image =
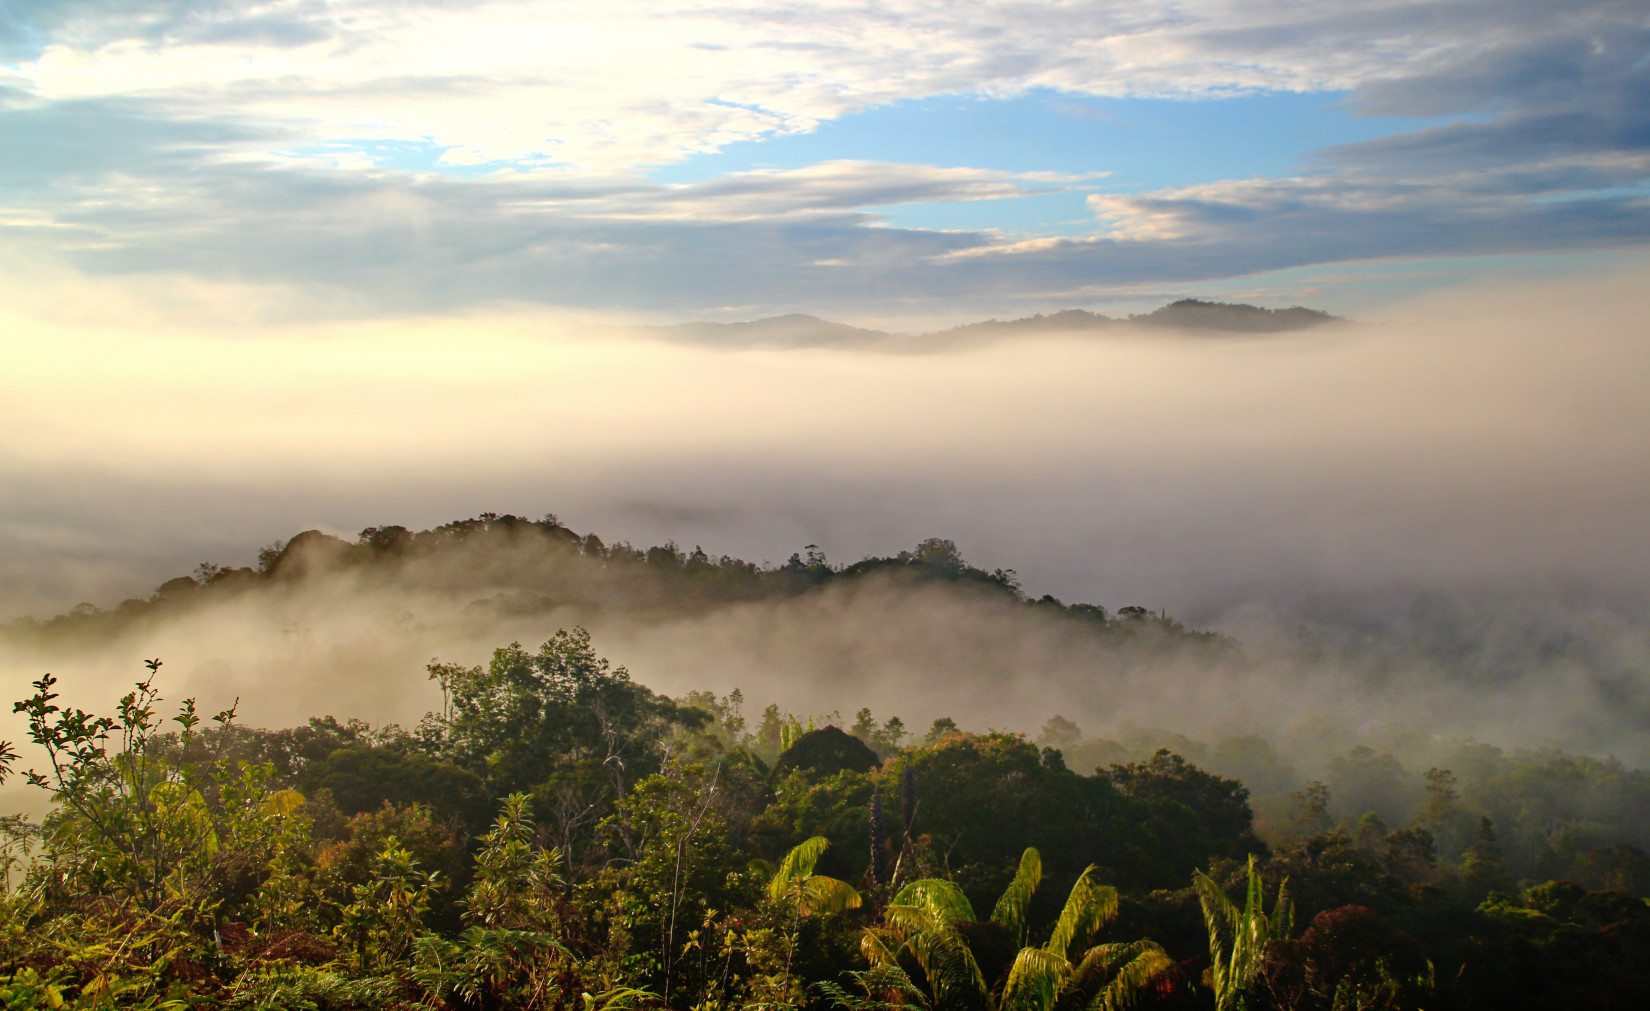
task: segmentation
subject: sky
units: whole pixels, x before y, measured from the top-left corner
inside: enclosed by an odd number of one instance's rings
[[[0,619],[141,595],[202,561],[246,565],[262,545],[313,527],[348,536],[371,524],[425,527],[480,513],[557,514],[578,530],[776,562],[812,542],[843,563],[951,536],[973,562],[1019,569],[1029,590],[1116,606],[1135,602],[1214,622],[1283,595],[1492,582],[1632,589],[1650,575],[1642,375],[1650,248],[1650,12],[1642,2],[1211,0],[1096,2],[420,2],[416,0],[11,0],[0,4]],[[1072,308],[1127,314],[1185,296],[1320,308],[1356,319],[1352,328],[1221,342],[1041,339],[902,355],[878,349],[697,348],[626,326],[802,313],[900,333]]]
[[[255,324],[471,313],[524,304],[578,320],[670,322],[804,312],[896,331],[1072,307],[1138,312],[1184,294],[1364,314],[1428,291],[1498,278],[1590,276],[1627,262],[1650,238],[1650,15],[1642,3],[1529,0],[1208,0],[1104,2],[563,2],[371,0],[11,0],[0,9],[0,268],[18,279],[38,270],[180,290],[239,284],[271,295],[226,319]],[[204,295],[170,305],[177,317],[220,311]]]

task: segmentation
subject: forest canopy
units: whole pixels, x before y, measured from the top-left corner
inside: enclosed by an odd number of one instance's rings
[[[941,719],[922,737],[863,709],[851,725],[768,709],[747,719],[742,694],[661,697],[600,656],[588,631],[572,627],[533,648],[508,643],[481,665],[431,662],[444,702],[412,729],[319,717],[285,730],[243,727],[232,709],[206,719],[185,699],[168,719],[161,659],[108,716],[59,706],[58,681],[45,674],[16,708],[29,722],[25,755],[6,745],[3,765],[55,799],[44,822],[4,821],[6,886],[0,986],[10,1007],[850,1008],[1166,1007],[1343,1008],[1638,1006],[1650,991],[1650,861],[1630,842],[1577,851],[1579,834],[1630,827],[1571,824],[1554,830],[1534,862],[1510,855],[1484,802],[1543,772],[1585,783],[1583,766],[1516,764],[1489,786],[1471,769],[1429,771],[1427,795],[1408,821],[1328,817],[1329,785],[1316,781],[1294,797],[1291,818],[1258,835],[1248,788],[1163,747],[1145,758],[1073,769],[1064,749],[1014,733],[969,731]],[[1607,788],[1644,800],[1650,787],[1643,775],[1616,769]],[[1043,737],[1081,751],[1077,727],[1060,718]]]
[[[1246,1009],[1641,1007],[1650,995],[1650,775],[1615,760],[1441,738],[1391,749],[1320,732],[1321,771],[1267,735],[1239,730],[1202,738],[1133,724],[1091,734],[1057,694],[1038,733],[993,730],[965,709],[918,722],[844,698],[837,711],[792,710],[740,690],[664,692],[603,653],[602,636],[579,625],[398,671],[397,691],[437,690],[440,704],[406,725],[320,711],[292,726],[249,726],[234,704],[212,716],[175,692],[160,657],[107,712],[68,705],[70,686],[45,673],[15,706],[27,735],[0,748],[0,768],[51,799],[43,817],[1,819],[0,994],[14,1008],[620,1008],[1001,1011],[1140,1007]],[[1056,624],[1103,657],[1180,657],[1241,666],[1239,644],[1137,605],[1108,609],[1025,594],[1013,571],[980,569],[938,537],[899,554],[836,566],[812,545],[773,567],[666,545],[641,549],[575,533],[554,520],[488,515],[424,531],[373,526],[352,542],[310,530],[262,551],[254,567],[204,565],[138,601],[7,626],[6,635],[44,649],[145,634],[160,620],[229,601],[277,598],[342,573],[359,582],[494,589],[473,608],[531,617],[621,608],[663,621],[764,600],[794,601],[871,583],[913,595],[935,587]]]

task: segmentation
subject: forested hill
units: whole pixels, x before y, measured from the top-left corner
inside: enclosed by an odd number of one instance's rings
[[[486,515],[424,531],[371,527],[352,541],[308,530],[239,569],[206,564],[142,599],[8,628],[39,648],[32,689],[16,688],[16,730],[0,734],[0,787],[16,774],[37,801],[38,822],[0,807],[0,1007],[13,1008],[395,1011],[1092,1011],[1126,1008],[1279,1011],[1643,1008],[1650,1000],[1650,772],[1554,751],[1512,752],[1396,726],[1378,751],[1347,727],[1308,723],[1320,759],[1230,725],[1246,695],[1271,711],[1312,686],[1261,668],[1220,673],[1232,644],[1144,610],[1029,599],[1012,572],[971,567],[946,540],[840,567],[810,547],[776,567],[577,534],[555,520]],[[1208,742],[1125,722],[1152,690],[1180,721],[1217,714],[1226,728]],[[406,724],[358,719],[376,700],[399,700]],[[61,663],[97,639],[119,640],[74,672]],[[96,702],[100,670],[118,670],[114,712]],[[999,728],[1034,712],[1050,715],[1035,738]]]
[[[1042,617],[1061,617],[1096,638],[1231,651],[1235,644],[1214,633],[1192,630],[1167,615],[1134,604],[1112,612],[1101,606],[1025,595],[1013,570],[985,570],[968,564],[952,541],[932,537],[907,551],[845,565],[833,564],[812,544],[780,565],[766,566],[700,549],[685,551],[672,542],[641,549],[624,542],[607,544],[595,533],[577,534],[552,515],[539,520],[490,513],[420,531],[394,526],[368,527],[353,542],[312,529],[261,549],[255,566],[231,567],[203,562],[193,573],[164,581],[148,597],[128,599],[106,610],[88,602],[47,620],[23,616],[4,626],[4,636],[14,641],[109,636],[208,604],[293,591],[328,577],[348,577],[356,589],[392,588],[401,592],[429,591],[450,598],[469,598],[465,610],[474,617],[522,617],[564,609],[587,613],[619,613],[642,619],[700,614],[729,604],[795,599],[830,587],[875,581],[898,590],[940,589],[969,599],[1022,606]]]

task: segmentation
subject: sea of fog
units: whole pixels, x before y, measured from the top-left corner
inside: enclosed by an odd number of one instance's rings
[[[1212,737],[1254,729],[1316,741],[1473,739],[1649,760],[1641,735],[1650,710],[1650,537],[1650,400],[1646,286],[1629,277],[1440,295],[1343,326],[1264,336],[1174,334],[1060,335],[909,354],[885,349],[717,349],[581,325],[534,311],[303,326],[169,311],[128,290],[41,287],[0,304],[0,618],[118,604],[204,562],[250,565],[259,547],[311,527],[348,537],[370,525],[425,527],[487,511],[557,516],[573,529],[644,546],[665,541],[774,564],[812,544],[840,564],[947,536],[975,566],[1014,568],[1029,595],[1152,608],[1237,638],[1243,664],[1119,663],[1060,625],[937,589],[912,594],[877,584],[669,619],[569,610],[525,618],[471,607],[491,592],[484,579],[446,593],[364,589],[342,574],[296,592],[212,607],[96,648],[8,646],[0,660],[14,696],[49,668],[77,704],[102,705],[158,655],[168,695],[196,694],[210,708],[240,697],[245,721],[276,726],[318,713],[412,722],[438,698],[422,667],[433,658],[476,664],[503,641],[539,642],[564,623],[590,625],[599,649],[661,692],[742,689],[750,703],[818,714],[868,707],[919,728],[935,717],[1030,733],[1057,712],[1098,733],[1151,725]]]

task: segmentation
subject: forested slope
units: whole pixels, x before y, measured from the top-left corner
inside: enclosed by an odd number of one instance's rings
[[[223,689],[210,666],[179,679],[162,656],[114,706],[91,704],[92,686],[36,671],[3,754],[8,800],[25,788],[53,803],[0,823],[7,883],[0,940],[0,988],[8,1007],[495,1008],[983,1009],[1641,1007],[1650,996],[1650,775],[1612,759],[1504,748],[1395,728],[1357,736],[1320,719],[1269,735],[1237,727],[1197,734],[1136,723],[1084,724],[1096,703],[1165,679],[1188,717],[1233,706],[1229,688],[1264,684],[1236,642],[1152,613],[1028,597],[1012,572],[971,567],[946,540],[840,567],[811,548],[774,567],[665,547],[609,545],[553,521],[486,516],[423,532],[371,527],[352,542],[311,531],[263,551],[255,568],[205,566],[138,601],[7,626],[11,648],[69,654],[100,643],[105,656],[180,629],[245,636],[261,622],[410,601],[424,617],[387,619],[387,638],[448,645],[433,659],[357,677],[422,706],[401,723],[352,718],[346,651],[314,666],[335,690],[310,692],[296,663],[270,686],[310,712],[283,723],[179,695]],[[747,674],[782,659],[775,638],[820,659],[828,706],[781,704],[783,665],[743,689],[669,688],[606,658],[608,634],[561,620],[576,615],[611,629],[686,628],[714,640],[704,655]],[[993,729],[1014,689],[1053,712],[1035,733]],[[885,706],[884,682],[927,663],[939,673],[910,691],[925,713]],[[1015,665],[1051,661],[1026,642],[1058,644],[1069,671],[1008,683]],[[543,635],[473,651],[447,633],[490,634],[512,622]],[[998,648],[971,695],[962,659]]]

